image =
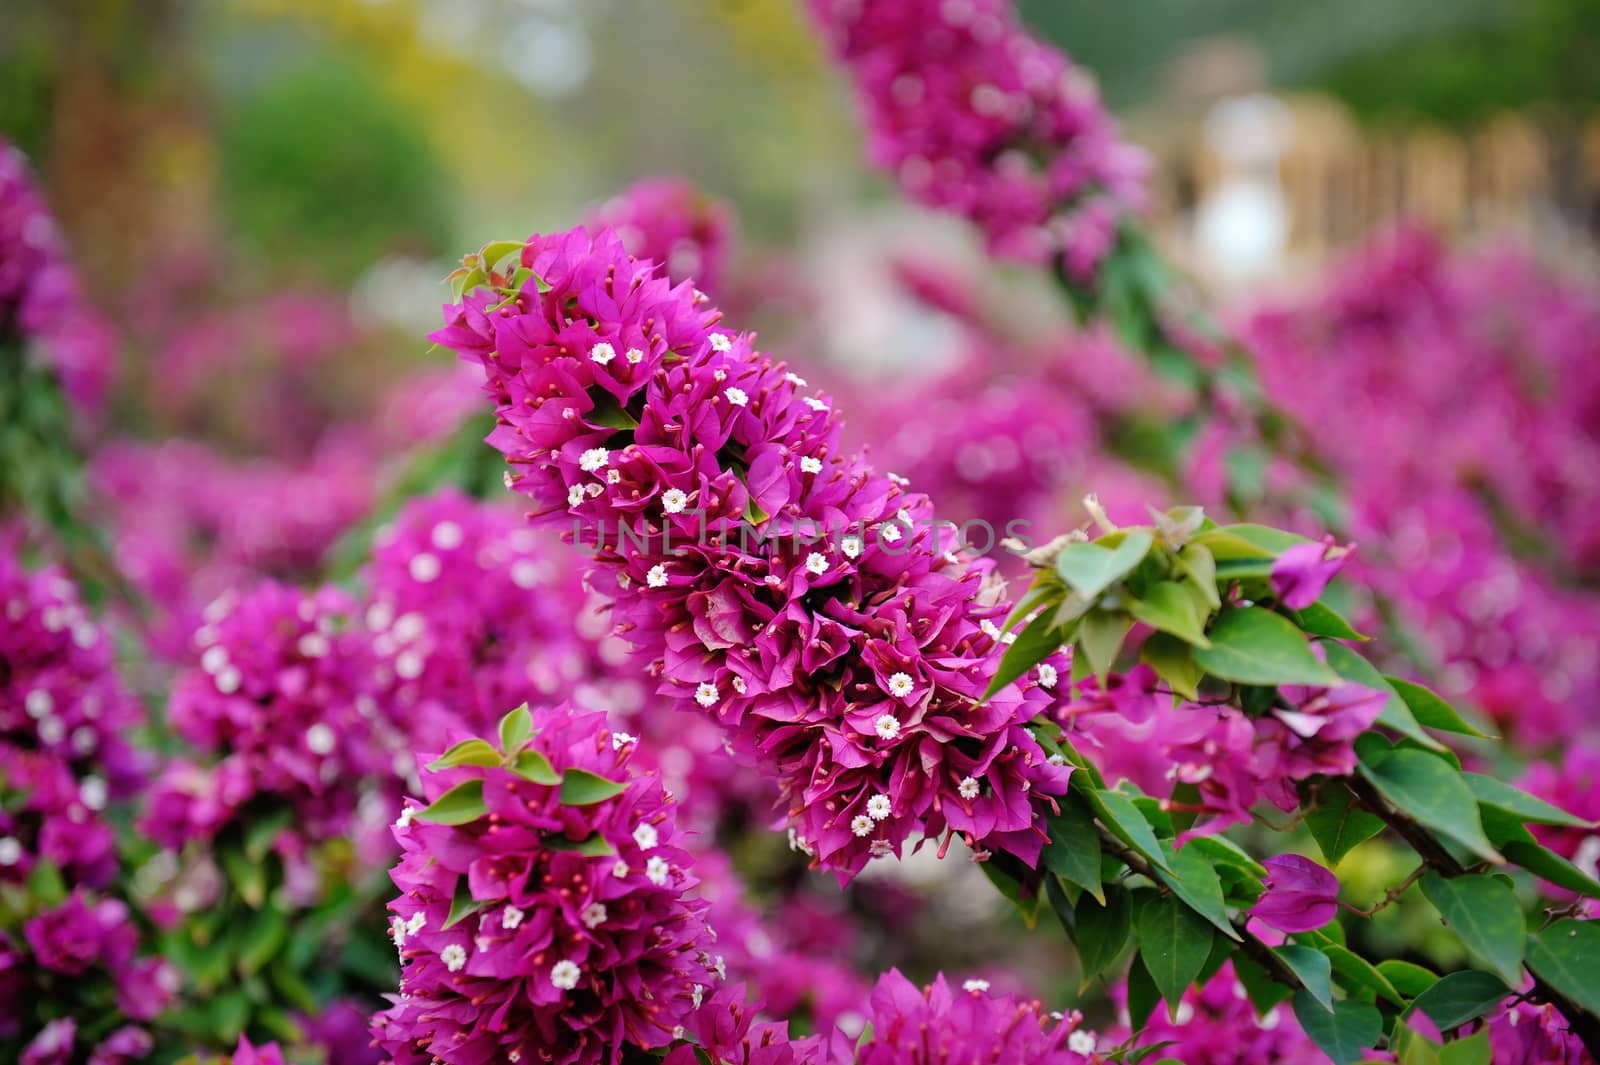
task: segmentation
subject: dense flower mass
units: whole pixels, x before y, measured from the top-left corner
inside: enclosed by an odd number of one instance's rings
[[[1091,81],[1054,48],[1030,36],[1016,21],[1010,0],[808,0],[808,5],[830,48],[851,74],[867,129],[871,162],[895,175],[907,197],[919,203],[964,215],[978,225],[996,253],[1036,262],[1057,261],[1073,279],[1088,280],[1111,248],[1121,216],[1142,204],[1146,161],[1140,151],[1120,141]]]
[[[59,378],[66,394],[81,410],[96,410],[114,371],[114,339],[109,327],[85,301],[75,275],[67,261],[58,228],[30,178],[26,158],[15,148],[0,137],[0,345],[18,341],[36,346],[45,362]]]
[[[978,849],[1006,848],[1031,861],[1041,848],[1043,814],[1065,789],[1068,767],[1051,764],[1024,725],[1056,700],[1054,664],[982,700],[997,660],[1006,605],[983,578],[989,567],[955,555],[953,529],[934,523],[931,503],[839,447],[839,427],[826,396],[752,347],[752,337],[716,327],[720,316],[687,285],[674,286],[607,232],[592,238],[582,230],[530,240],[520,256],[532,276],[503,307],[496,293],[480,290],[449,310],[448,325],[433,338],[482,363],[502,422],[490,438],[514,466],[507,482],[534,500],[537,519],[571,526],[597,563],[590,580],[612,598],[619,631],[650,657],[663,694],[717,716],[744,752],[760,757],[777,776],[799,844],[845,876],[874,856],[897,853],[910,834],[963,833]]]
[[[378,1039],[399,1065],[478,1065],[507,1060],[583,1064],[620,1061],[625,1049],[665,1047],[726,969],[704,922],[704,903],[689,897],[696,882],[675,830],[674,805],[654,776],[628,774],[635,743],[606,729],[603,716],[562,708],[532,713],[519,740],[492,758],[424,775],[424,793],[438,808],[407,807],[394,831],[405,853],[392,875],[402,895],[391,904],[393,938],[404,964],[400,997],[375,1020]]]
[[[1301,1029],[1288,1003],[1277,1004],[1259,1014],[1229,962],[1199,988],[1190,988],[1171,1014],[1159,1005],[1138,1034],[1141,1046],[1162,1046],[1153,1056],[1175,1059],[1189,1065],[1277,1065],[1324,1060],[1323,1055]],[[1116,996],[1126,1001],[1126,988],[1118,988]],[[1118,1038],[1129,1035],[1125,1029]]]
[[[369,643],[355,624],[355,603],[334,588],[305,592],[266,580],[243,596],[228,596],[208,607],[206,623],[193,635],[195,661],[176,679],[168,713],[176,730],[199,750],[221,761],[205,771],[181,762],[172,763],[155,789],[146,829],[170,847],[180,847],[190,834],[204,836],[256,794],[270,795],[295,807],[297,831],[312,839],[343,834],[360,798],[362,783],[376,776],[388,777],[395,768],[378,702],[371,691],[375,675]]]
[[[719,294],[733,236],[733,216],[727,205],[702,193],[685,179],[669,177],[643,179],[590,213],[589,224],[592,229],[613,228],[633,256],[656,264],[674,283],[689,281],[703,291]]]

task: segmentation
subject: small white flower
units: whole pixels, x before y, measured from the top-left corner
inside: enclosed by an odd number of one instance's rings
[[[580,918],[585,927],[592,930],[605,922],[608,915],[605,903],[595,902],[586,907],[582,912]]]
[[[318,756],[325,756],[333,752],[336,746],[336,735],[333,729],[325,723],[319,722],[306,729],[305,738],[307,749]]]
[[[242,682],[242,676],[238,669],[231,666],[227,666],[217,673],[214,679],[215,686],[221,694],[232,694],[238,690]]]
[[[901,728],[900,722],[891,714],[884,714],[877,718],[874,724],[875,731],[879,737],[885,740],[893,740],[899,735]]]
[[[899,524],[890,522],[881,527],[880,536],[884,541],[891,544],[897,543],[903,538],[903,534]]]
[[[980,785],[978,781],[971,776],[966,776],[959,782],[958,789],[958,793],[964,798],[969,800],[977,797],[980,791]]]
[[[584,501],[585,495],[583,486],[579,485],[573,485],[569,487],[568,498],[569,506],[575,506],[579,505]]]
[[[667,882],[670,871],[670,865],[662,858],[658,856],[649,859],[646,868],[646,876],[649,881],[658,886],[664,886]]]
[[[1263,1030],[1271,1031],[1277,1028],[1281,1022],[1281,1016],[1277,1008],[1275,1007],[1264,1015],[1260,1017],[1257,1021],[1258,1026]]]
[[[46,689],[36,688],[28,692],[24,701],[27,714],[36,720],[43,718],[53,710],[54,704],[52,693]],[[202,664],[208,673],[216,670],[205,664],[212,651],[221,651],[221,663],[225,665],[227,661],[226,650],[220,647],[209,649],[202,657]]]
[[[80,785],[80,800],[84,806],[93,811],[99,811],[105,808],[108,797],[108,788],[106,782],[100,777],[91,775],[84,778]]]
[[[728,387],[725,391],[725,396],[732,405],[740,407],[744,407],[748,405],[749,398],[747,393],[743,390],[737,387]]]
[[[1174,1020],[1177,1025],[1186,1025],[1193,1019],[1195,1011],[1193,1005],[1188,1002],[1180,1002],[1175,1013]]]
[[[858,537],[845,537],[840,544],[840,550],[847,557],[851,559],[855,559],[859,557],[862,551],[862,542]]]
[[[435,548],[442,550],[452,550],[460,546],[464,538],[463,531],[460,525],[453,521],[445,520],[436,524],[431,532],[430,539]]]
[[[789,372],[784,375],[787,382],[798,387],[807,387],[807,381],[802,377],[792,372]]]
[[[66,730],[64,722],[59,718],[52,716],[47,716],[39,721],[37,727],[37,735],[44,743],[52,745],[59,743],[65,738]]]
[[[525,917],[524,911],[513,905],[507,904],[501,912],[501,922],[503,927],[508,930],[513,930],[517,928]]]
[[[23,850],[20,841],[12,837],[0,837],[0,866],[8,867],[16,864],[22,858]]]
[[[612,361],[616,355],[615,349],[610,343],[602,341],[593,345],[589,354],[592,361],[600,365],[605,365]]]
[[[609,451],[605,448],[598,447],[585,450],[581,455],[579,461],[580,469],[586,472],[595,472],[606,466],[609,461]]]
[[[911,483],[909,479],[896,473],[890,472],[885,475],[891,482],[902,487],[908,487]]]
[[[637,738],[625,732],[616,732],[612,734],[612,742],[613,750],[619,750],[626,745],[638,742]]]
[[[893,846],[887,839],[874,839],[870,845],[869,852],[872,857],[890,857],[893,853]]]
[[[801,457],[800,464],[800,468],[803,473],[817,474],[822,471],[823,465],[820,459],[812,456]]]
[[[659,840],[658,833],[655,827],[645,822],[636,827],[632,834],[635,842],[642,850],[654,849],[658,844]]]
[[[820,552],[811,552],[806,559],[806,568],[811,574],[820,576],[826,573],[829,567],[828,559]]]
[[[76,754],[85,756],[93,753],[98,744],[98,736],[95,730],[87,725],[82,725],[72,731],[70,738],[71,746]]]
[[[744,694],[747,689],[747,683],[742,677],[734,676],[731,681],[731,685],[737,693]]]
[[[557,989],[570,990],[576,987],[582,975],[580,967],[571,960],[563,960],[558,962],[552,967],[550,977],[552,983]]]
[[[331,646],[326,636],[319,632],[310,632],[301,636],[297,642],[297,649],[300,655],[307,658],[321,658],[328,654]]]
[[[1050,765],[1057,766],[1062,766],[1066,764],[1067,760],[1063,754],[1055,753],[1049,756],[1047,761]]]
[[[613,468],[607,470],[605,474],[605,480],[607,484],[619,484],[622,478],[622,474],[620,470]]]
[[[703,985],[698,984],[694,984],[691,989],[693,1008],[697,1009],[701,1008],[705,989]]]
[[[590,497],[597,497],[604,493],[604,487],[600,484],[596,483],[592,483],[585,486],[585,494]]]
[[[440,951],[440,960],[445,963],[448,970],[453,973],[458,972],[465,967],[468,957],[465,949],[460,944],[449,944]]]
[[[1001,631],[997,625],[990,619],[984,619],[979,622],[980,631],[985,635],[994,640],[999,640],[1001,635]]]
[[[409,563],[409,573],[414,580],[420,583],[430,583],[439,576],[442,567],[437,556],[427,552],[422,552],[412,557]]]
[[[663,493],[661,500],[663,509],[666,513],[673,514],[680,513],[686,508],[688,501],[687,494],[680,489],[673,488]]]
[[[630,871],[629,867],[624,860],[618,859],[614,864],[612,870],[612,874],[614,878],[621,879],[625,878],[629,875]]]
[[[698,685],[694,698],[703,707],[710,708],[720,699],[720,694],[716,684],[709,682],[703,682]]]
[[[889,817],[892,812],[892,801],[888,795],[880,793],[875,795],[868,799],[865,808],[868,815],[874,820],[880,821]]]
[[[1014,644],[1017,638],[1017,632],[1004,632],[1001,637],[1001,642],[1006,645]]]
[[[507,470],[503,472],[503,484],[506,489],[511,490],[515,488],[515,479],[511,471]]]
[[[394,668],[396,675],[403,679],[415,679],[420,676],[425,667],[425,657],[414,649],[407,649],[399,654],[395,661]]]
[[[406,931],[409,936],[413,936],[419,933],[426,925],[426,916],[424,912],[418,911],[406,922]]]
[[[1045,663],[1038,666],[1038,681],[1041,686],[1047,689],[1053,689],[1056,685],[1059,678],[1057,669],[1052,665]]]
[[[400,828],[408,827],[415,819],[416,808],[410,805],[406,805],[402,810],[395,823],[395,827]]]
[[[717,955],[711,967],[717,975],[719,979],[726,980],[727,975],[725,958],[721,955]]]
[[[789,832],[789,850],[798,851],[808,857],[816,853],[815,849],[807,842],[805,837],[791,828]]]
[[[804,397],[804,401],[811,410],[819,412],[825,412],[829,410],[828,404],[814,397]]]
[[[1086,1030],[1081,1030],[1070,1033],[1067,1041],[1068,1049],[1074,1053],[1087,1056],[1093,1054],[1097,1045],[1097,1038],[1094,1033]]]
[[[658,563],[647,572],[647,585],[652,588],[666,587],[669,581],[668,573],[665,565]]]
[[[713,349],[720,352],[726,352],[730,351],[732,346],[730,338],[725,333],[712,333],[709,338],[710,344]]]
[[[636,365],[643,361],[645,352],[638,348],[630,348],[626,353],[625,357],[628,363]]]
[[[850,826],[853,834],[859,837],[866,837],[874,831],[875,824],[872,818],[866,815],[857,815],[852,820]]]
[[[985,992],[989,990],[990,986],[989,981],[982,979],[969,979],[964,982],[963,989],[969,992]]]
[[[897,698],[904,699],[911,694],[914,689],[914,681],[909,674],[902,672],[896,672],[889,679],[889,691]]]

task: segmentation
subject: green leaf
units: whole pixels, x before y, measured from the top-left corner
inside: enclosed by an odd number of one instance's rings
[[[67,898],[67,891],[64,880],[54,863],[46,858],[41,858],[34,865],[27,879],[27,895],[44,908],[52,908],[60,905]]]
[[[1224,836],[1198,836],[1185,843],[1185,848],[1197,848],[1211,859],[1215,865],[1231,865],[1257,880],[1264,878],[1267,874],[1266,868],[1231,840]]]
[[[274,957],[287,941],[289,932],[287,921],[283,913],[271,906],[251,914],[244,925],[239,945],[237,963],[240,974],[249,977],[260,971]]]
[[[1373,1046],[1382,1034],[1383,1024],[1379,1011],[1370,1004],[1352,999],[1341,1000],[1330,1010],[1325,1008],[1308,992],[1302,989],[1294,994],[1293,1007],[1296,1018],[1310,1039],[1337,1065],[1356,1065],[1364,1056],[1364,1051]]]
[[[1382,831],[1385,826],[1382,819],[1360,808],[1346,788],[1334,782],[1322,789],[1318,803],[1305,817],[1306,824],[1330,866],[1337,865],[1353,848]]]
[[[1169,1015],[1175,1012],[1184,992],[1199,974],[1211,952],[1214,934],[1211,924],[1174,897],[1152,894],[1138,907],[1135,920],[1141,959],[1168,1005]]]
[[[267,890],[267,874],[264,864],[249,861],[240,849],[234,846],[223,846],[218,848],[217,855],[224,870],[242,900],[252,909],[260,909],[266,900]]]
[[[1484,1029],[1469,1037],[1455,1040],[1444,1045],[1439,1052],[1440,1065],[1491,1065],[1491,1049],[1488,1030]]]
[[[1330,959],[1320,951],[1311,947],[1289,942],[1272,950],[1292,970],[1304,987],[1320,1005],[1329,1010],[1333,1008],[1331,977],[1332,968]]]
[[[1389,1048],[1396,1057],[1399,1065],[1441,1065],[1439,1045],[1426,1036],[1404,1023],[1397,1022],[1392,1031]]]
[[[984,696],[985,701],[992,697],[1058,649],[1061,644],[1060,634],[1052,625],[1053,610],[1047,608],[1033,619],[1006,650]]]
[[[1388,683],[1406,704],[1417,721],[1428,728],[1480,738],[1491,738],[1465,721],[1449,703],[1427,688],[1395,676],[1385,676]]]
[[[1439,981],[1439,976],[1422,966],[1399,959],[1389,959],[1377,964],[1376,969],[1404,998],[1415,998]]]
[[[1140,661],[1150,665],[1161,679],[1177,694],[1191,700],[1198,699],[1198,686],[1203,674],[1193,660],[1190,645],[1177,637],[1158,632],[1147,637],[1140,649]]]
[[[1126,576],[1148,553],[1154,539],[1148,531],[1137,529],[1129,532],[1114,550],[1096,543],[1077,543],[1067,545],[1056,558],[1056,571],[1067,584],[1086,599],[1094,599],[1115,582]]]
[[[455,744],[426,767],[430,770],[436,771],[466,765],[489,767],[501,765],[501,756],[486,740],[473,738]]]
[[[1095,609],[1083,616],[1078,631],[1078,645],[1091,669],[1102,680],[1113,665],[1123,642],[1132,625],[1132,619],[1126,614]]]
[[[598,833],[593,833],[582,840],[572,840],[565,837],[546,837],[543,842],[547,850],[578,853],[587,857],[615,856],[616,851],[613,845]]]
[[[1099,789],[1087,792],[1089,800],[1106,827],[1125,844],[1154,865],[1172,873],[1154,831],[1130,797],[1118,791]]]
[[[457,825],[468,823],[486,815],[487,811],[483,795],[483,781],[479,779],[466,781],[448,790],[427,807],[417,812],[415,816],[420,819],[440,824]]]
[[[578,768],[571,768],[564,772],[561,779],[560,801],[562,805],[577,806],[591,805],[610,799],[626,790],[626,783],[612,780]]]
[[[531,739],[533,734],[532,717],[527,702],[502,717],[498,729],[501,748],[505,755],[511,756],[522,750]]]
[[[626,409],[622,407],[614,396],[603,389],[597,389],[590,394],[595,406],[584,418],[593,424],[624,430],[638,429],[639,423]]]
[[[206,1003],[206,1011],[216,1038],[223,1043],[232,1044],[238,1040],[248,1022],[250,1010],[250,1000],[242,989],[232,989],[210,996]]]
[[[1408,817],[1451,838],[1487,860],[1498,863],[1503,860],[1486,839],[1475,799],[1458,771],[1442,759],[1427,752],[1411,749],[1393,749],[1370,762],[1363,754],[1359,770],[1391,804]]]
[[[1160,993],[1141,956],[1136,954],[1130,966],[1126,980],[1128,1007],[1131,1027],[1136,1032],[1143,1028],[1160,1000]]]
[[[1522,822],[1563,826],[1588,830],[1597,827],[1595,822],[1587,821],[1495,778],[1472,772],[1463,772],[1462,776],[1470,790],[1480,803],[1496,806],[1513,814]]]
[[[1069,795],[1061,804],[1060,814],[1050,816],[1048,823],[1050,839],[1042,854],[1044,865],[1052,872],[1091,893],[1103,905],[1104,899],[1101,881],[1101,851],[1099,839],[1092,816],[1079,799]]]
[[[1221,598],[1217,588],[1217,573],[1216,562],[1210,551],[1201,545],[1188,544],[1177,555],[1177,565],[1185,573],[1202,596],[1211,610],[1220,610]]]
[[[1175,851],[1164,839],[1161,844],[1172,873],[1156,868],[1156,873],[1189,908],[1206,920],[1230,939],[1239,940],[1239,935],[1228,919],[1220,883],[1215,869],[1203,849],[1196,847],[1193,841]]]
[[[1345,947],[1334,944],[1326,944],[1318,948],[1330,959],[1335,981],[1348,992],[1354,995],[1364,991],[1386,999],[1397,1006],[1402,1007],[1406,1004],[1405,1000],[1389,979],[1370,963]]]
[[[1567,919],[1556,922],[1528,941],[1527,954],[1529,966],[1541,979],[1592,1014],[1600,1014],[1600,980],[1595,977],[1600,971],[1600,922]]]
[[[1341,644],[1331,642],[1323,644],[1328,664],[1340,677],[1385,695],[1385,703],[1377,719],[1378,723],[1393,729],[1431,750],[1444,751],[1443,746],[1423,729],[1405,702],[1377,669],[1360,654]]]
[[[1513,840],[1502,845],[1501,850],[1509,860],[1551,883],[1586,896],[1600,898],[1600,881],[1579,869],[1565,858],[1532,841]]]
[[[243,853],[250,862],[261,863],[271,851],[280,833],[293,824],[296,815],[292,809],[285,808],[261,817],[249,819],[244,831],[243,844]]]
[[[1446,975],[1416,996],[1406,1013],[1423,1012],[1443,1031],[1447,1031],[1486,1013],[1511,993],[1496,975],[1478,970],[1463,970]]]
[[[1193,653],[1194,660],[1210,674],[1236,683],[1259,685],[1298,684],[1333,686],[1339,683],[1339,677],[1312,654],[1304,636],[1285,618],[1264,608],[1250,607],[1224,612],[1213,624],[1208,634],[1213,644],[1208,648],[1197,648]]]
[[[1241,954],[1236,954],[1233,959],[1235,973],[1258,1013],[1264,1015],[1276,1005],[1289,997],[1292,989],[1272,978],[1262,967]]]
[[[1522,978],[1522,964],[1526,926],[1521,909],[1511,889],[1503,882],[1493,877],[1480,875],[1446,878],[1431,870],[1421,879],[1423,893],[1473,954],[1492,968],[1511,987],[1519,986]]]
[[[1128,601],[1128,609],[1133,617],[1157,630],[1175,635],[1190,644],[1200,647],[1210,647],[1210,642],[1204,634],[1203,618],[1191,594],[1183,585],[1173,581],[1160,581],[1151,586],[1139,598]]]
[[[450,909],[443,927],[444,930],[448,930],[469,916],[478,912],[489,906],[493,900],[474,899],[470,889],[469,878],[465,875],[457,875]]]
[[[1314,602],[1309,606],[1294,612],[1302,631],[1312,635],[1335,639],[1363,641],[1370,639],[1353,628],[1347,620],[1336,611],[1320,602]]]
[[[1083,972],[1083,986],[1087,987],[1099,974],[1115,962],[1127,944],[1131,927],[1132,906],[1130,893],[1122,885],[1112,884],[1105,887],[1105,903],[1103,907],[1088,894],[1081,896],[1073,912],[1075,936]]]
[[[517,753],[512,764],[512,770],[525,779],[538,784],[549,786],[559,785],[562,780],[561,774],[556,771],[546,757],[540,752],[532,748],[525,747]]]
[[[1247,542],[1259,550],[1275,557],[1294,546],[1310,542],[1307,537],[1270,527],[1252,523],[1238,523],[1218,527],[1215,532]]]

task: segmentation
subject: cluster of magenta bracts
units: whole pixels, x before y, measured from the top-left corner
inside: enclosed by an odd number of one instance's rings
[[[868,133],[870,161],[894,175],[905,195],[915,202],[968,217],[981,231],[997,254],[1034,262],[1057,262],[1074,280],[1089,281],[1111,248],[1123,216],[1142,205],[1147,164],[1143,152],[1121,141],[1099,100],[1094,83],[1058,51],[1022,30],[1008,0],[808,0],[808,6],[831,51],[851,76]]]
[[[753,338],[717,327],[719,316],[689,285],[675,285],[629,254],[609,231],[592,238],[581,230],[529,242],[519,259],[535,276],[508,298],[489,290],[471,294],[434,338],[482,364],[502,422],[490,438],[513,465],[507,482],[534,501],[537,518],[566,530],[595,553],[591,582],[611,597],[618,630],[651,661],[664,697],[718,718],[744,753],[759,755],[776,775],[799,844],[846,877],[875,855],[898,854],[909,836],[961,832],[979,849],[1006,849],[1031,862],[1043,842],[1042,818],[1066,786],[1068,767],[1052,764],[1024,726],[1056,701],[1056,664],[981,702],[997,658],[1006,606],[984,583],[986,567],[956,555],[951,530],[934,525],[931,504],[840,448],[838,423],[825,396],[750,346]]]

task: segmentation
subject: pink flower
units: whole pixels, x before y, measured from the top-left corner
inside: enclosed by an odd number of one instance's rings
[[[268,1043],[258,1047],[251,1044],[248,1039],[241,1035],[238,1045],[226,1065],[286,1065],[281,1049],[276,1042]]]
[[[1297,544],[1283,551],[1272,565],[1271,581],[1274,591],[1284,605],[1297,610],[1309,607],[1320,597],[1327,584],[1343,567],[1354,549],[1353,545],[1335,546],[1333,536],[1328,535],[1320,542]]]
[[[1264,894],[1250,910],[1250,915],[1285,933],[1306,932],[1322,927],[1336,916],[1339,884],[1333,873],[1317,863],[1298,855],[1289,854],[1270,857],[1264,863],[1269,875],[1263,880]]]
[[[675,283],[688,281],[705,292],[720,294],[733,231],[733,213],[726,204],[701,193],[687,180],[673,176],[642,179],[589,214],[588,225],[593,229],[613,228],[632,254],[659,267]]]

